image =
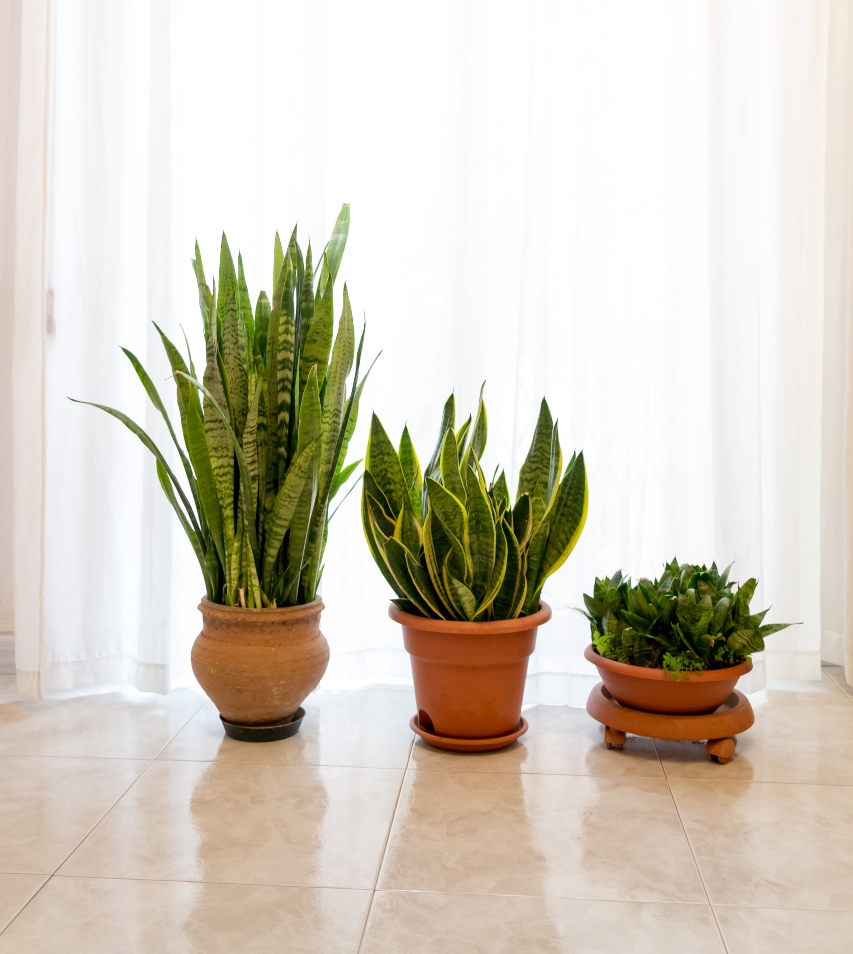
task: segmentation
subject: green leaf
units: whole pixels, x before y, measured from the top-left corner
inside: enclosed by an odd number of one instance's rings
[[[548,486],[551,468],[551,448],[553,433],[553,422],[547,403],[543,398],[533,439],[526,459],[520,470],[516,501],[525,493],[529,494],[532,507],[534,529],[538,528],[540,522],[548,506]]]
[[[376,531],[371,519],[368,507],[368,497],[365,486],[363,488],[361,509],[362,513],[362,525],[367,543],[372,556],[381,573],[398,597],[404,598],[404,593],[392,574],[385,557],[384,544],[380,545],[376,535]],[[365,478],[369,475],[365,474]]]
[[[455,496],[464,506],[466,499],[466,492],[459,466],[459,458],[457,452],[457,445],[452,432],[448,430],[446,434],[440,460],[441,476],[441,482],[445,489]]]
[[[323,295],[326,289],[326,285],[331,286],[336,279],[346,245],[350,222],[350,205],[346,202],[342,207],[335,224],[332,234],[325,248],[323,257],[324,265],[318,287],[318,294]]]
[[[423,478],[417,454],[411,440],[407,427],[404,426],[400,442],[398,455],[404,479],[413,511],[419,523],[423,523],[424,518],[422,502]]]
[[[446,433],[449,428],[452,432],[455,428],[455,397],[452,393],[445,403],[443,410],[438,439],[432,456],[424,472],[424,476],[436,479],[440,473],[440,461]]]
[[[409,500],[405,497],[402,507],[395,523],[393,537],[403,544],[411,552],[415,554],[419,553],[421,542],[421,533],[419,525],[415,519]]]
[[[554,494],[560,481],[560,476],[562,472],[562,453],[560,447],[557,422],[555,422],[553,427],[550,451],[550,460],[547,499],[549,506],[553,500]],[[575,460],[574,454],[569,466],[571,468]]]
[[[533,514],[529,494],[519,496],[512,511],[512,520],[513,530],[520,547],[524,549],[527,545],[533,533]]]
[[[373,414],[371,422],[371,428],[365,460],[365,469],[373,477],[387,499],[392,511],[391,515],[395,520],[402,507],[403,499],[409,497],[399,458],[385,430],[377,416]]]
[[[504,471],[502,469],[493,488],[493,498],[497,507],[499,507],[506,511],[510,510],[510,497],[509,490]]]
[[[238,272],[237,285],[238,293],[237,297],[238,313],[246,329],[247,337],[247,355],[252,354],[254,347],[255,325],[251,304],[243,267],[242,256],[238,252]]]
[[[239,438],[242,437],[248,409],[248,385],[247,356],[245,350],[245,341],[241,341],[241,330],[239,326],[238,308],[235,289],[226,302],[222,332],[222,351],[228,385],[227,393],[230,397],[230,405],[233,415],[231,422]]]
[[[754,653],[763,651],[764,647],[764,641],[760,630],[749,630],[741,628],[736,628],[726,640],[726,645],[734,652],[740,655],[750,655]]]
[[[461,543],[465,539],[468,519],[464,505],[456,496],[432,478],[427,477],[425,482],[430,506],[447,533]]]
[[[175,495],[170,477],[165,467],[160,460],[156,458],[156,468],[159,481],[164,493],[176,514],[191,544],[200,564],[208,598],[212,600],[215,596],[209,575],[201,539],[190,524]]]
[[[474,470],[469,467],[466,471],[467,497],[467,542],[467,549],[471,556],[472,570],[471,589],[479,603],[482,604],[493,575],[496,553],[496,531],[489,500]]]
[[[289,259],[284,271],[285,277],[281,300],[281,312],[279,320],[276,366],[276,382],[278,398],[277,427],[277,453],[278,485],[284,480],[290,447],[291,414],[294,403],[295,318],[293,296],[295,280],[294,270]]]
[[[232,297],[236,300],[238,292],[237,283],[237,278],[233,260],[227,240],[223,231],[221,239],[219,270],[218,292],[216,300],[216,314],[217,336],[220,335],[225,321],[226,311],[229,302]]]
[[[299,343],[300,355],[302,355],[305,342],[310,330],[314,314],[314,299],[312,253],[310,241],[306,253],[304,277],[301,286],[300,299],[300,322]]]
[[[452,602],[444,591],[442,575],[442,568],[445,560],[451,552],[451,544],[443,530],[432,513],[428,511],[423,527],[423,540],[424,554],[428,572],[437,594],[441,600],[444,607],[447,618],[455,618]]]
[[[333,479],[329,495],[329,501],[335,498],[340,489],[359,466],[363,462],[359,459],[343,468],[336,473]]]
[[[563,565],[576,545],[584,528],[588,510],[588,491],[583,452],[574,461],[558,488],[550,512],[549,524],[550,528],[546,547],[543,555],[541,569],[535,585],[541,585],[547,577],[555,572]]]
[[[198,493],[200,501],[215,548],[223,569],[226,565],[226,553],[224,541],[221,506],[218,497],[214,473],[210,459],[208,446],[205,436],[204,422],[197,401],[190,405],[187,421],[187,446],[196,476]]]
[[[284,263],[284,252],[278,231],[276,232],[274,242],[274,259],[272,283],[271,287],[275,290],[280,279],[282,270]]]
[[[406,558],[408,554],[406,547],[396,539],[390,537],[385,544],[385,553],[388,565],[394,577],[405,596],[415,604],[423,616],[430,616],[429,604],[422,597],[410,574]]]
[[[477,612],[477,602],[473,593],[464,583],[453,576],[448,569],[449,556],[442,568],[442,572],[445,591],[449,597],[459,618],[465,620],[473,621]]]
[[[505,571],[503,577],[501,587],[496,596],[492,606],[494,618],[497,620],[513,618],[514,609],[518,601],[518,594],[524,579],[522,557],[518,543],[510,525],[507,520],[502,520],[501,525],[501,530],[504,537],[507,555]]]
[[[277,556],[295,513],[306,483],[312,475],[320,442],[316,438],[304,447],[288,469],[286,477],[276,496],[271,517],[266,526],[263,581],[264,589],[268,589],[271,583],[273,570]]]
[[[337,461],[333,458],[338,448],[338,440],[343,422],[346,391],[346,382],[355,352],[355,337],[352,313],[346,285],[344,285],[343,306],[332,354],[323,404],[323,438],[321,448],[320,470],[322,493],[329,486],[335,474]]]
[[[508,547],[506,539],[501,527],[497,527],[496,536],[496,550],[493,570],[485,594],[481,600],[477,612],[479,618],[494,602],[502,588],[507,569],[508,553]]]
[[[325,380],[334,332],[333,303],[333,286],[329,284],[324,295],[316,298],[314,304],[314,315],[305,340],[301,362],[301,380],[306,381],[311,368],[316,366],[320,384]]]
[[[486,409],[483,398],[485,381],[481,387],[476,418],[474,424],[473,430],[471,434],[470,447],[478,460],[481,460],[486,446],[488,431],[488,423]]]

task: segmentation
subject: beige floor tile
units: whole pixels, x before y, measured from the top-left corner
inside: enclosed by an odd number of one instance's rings
[[[758,692],[750,694],[749,698],[754,708],[765,703],[816,706],[848,706],[850,701],[824,668],[820,681],[768,680],[767,688]]]
[[[415,710],[414,694],[410,692],[369,691],[314,693],[304,704],[306,715],[298,734],[290,739],[265,744],[248,744],[225,738],[218,712],[211,702],[206,703],[159,756],[164,759],[178,759],[320,765],[342,765],[393,768],[405,768],[413,736],[407,723]]]
[[[452,753],[434,749],[417,738],[412,753],[412,765],[419,769],[437,769],[463,771],[581,775],[664,777],[652,740],[631,736],[623,751],[609,750],[603,745],[603,726],[593,720],[584,709],[564,706],[535,706],[523,712],[530,725],[529,731],[510,747],[496,752],[476,754]]]
[[[853,912],[789,910],[717,906],[715,910],[729,954],[848,954],[853,946]]]
[[[18,874],[0,874],[0,933],[6,926],[19,912],[47,879],[42,875]]]
[[[291,766],[245,763],[163,761],[154,763],[130,793],[119,803],[61,869],[62,875],[155,880],[190,880],[372,889],[403,775],[401,770],[362,768]]]
[[[853,911],[853,789],[843,786],[670,779],[670,785],[712,904]]]
[[[793,782],[853,785],[853,706],[843,709],[835,707],[780,705],[774,703],[756,707],[756,721],[753,727],[738,736],[736,755],[729,764],[722,765],[711,762],[704,750],[704,744],[656,740],[656,746],[668,778],[697,778],[713,780],[751,780],[769,782]]]
[[[847,682],[844,668],[840,666],[825,666],[823,672],[831,678],[840,689],[849,697],[853,697],[853,687]]]
[[[0,636],[0,674],[10,674],[14,675],[15,671],[14,646],[14,637],[11,635],[4,634]]]
[[[396,892],[377,892],[373,902],[361,954],[489,954],[627,954],[725,954],[711,909],[707,904],[650,904],[519,897]]]
[[[149,762],[112,759],[0,757],[0,871],[15,873],[52,873],[79,843],[112,805],[137,780]]]
[[[0,755],[72,756],[76,757],[153,759],[203,703],[203,696],[181,688],[165,696],[151,693],[113,692],[68,698],[27,701],[0,699]]]
[[[657,778],[617,779],[597,777],[426,771],[410,771],[405,781],[380,878],[380,888],[483,894],[504,894],[624,900],[706,901],[699,877],[665,780]]]
[[[335,889],[317,889],[260,885],[234,885],[122,881],[55,877],[0,938],[1,954],[204,954],[356,954],[370,898],[370,892]]]
[[[853,943],[853,913],[846,911],[796,911],[773,908],[731,908],[718,905],[715,910],[729,954],[849,954]]]

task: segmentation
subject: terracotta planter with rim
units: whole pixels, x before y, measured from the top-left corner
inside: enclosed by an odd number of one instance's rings
[[[328,665],[329,647],[320,629],[320,616],[324,606],[319,599],[305,605],[273,609],[246,609],[215,604],[204,598],[199,606],[203,619],[203,628],[193,645],[191,657],[193,671],[199,683],[218,709],[229,731],[228,722],[243,727],[279,727],[292,719],[307,695],[317,686]],[[258,741],[269,741],[269,735],[259,737]]]
[[[643,711],[674,714],[700,714],[714,712],[730,697],[739,678],[752,669],[752,663],[747,661],[732,667],[701,672],[673,673],[667,671],[625,664],[600,656],[591,644],[584,651],[585,658],[597,667],[605,687],[612,697],[625,706]]]
[[[522,701],[529,657],[535,648],[537,628],[551,618],[551,609],[543,602],[536,614],[516,619],[479,623],[428,619],[408,614],[392,603],[388,615],[402,625],[405,648],[410,655],[418,713],[417,722],[427,732],[418,734],[435,744],[431,736],[447,740],[495,740],[520,735]],[[467,745],[466,750],[475,751],[477,746]]]

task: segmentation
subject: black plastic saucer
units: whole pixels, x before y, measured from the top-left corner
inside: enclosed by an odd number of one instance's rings
[[[263,725],[246,725],[229,722],[220,715],[226,735],[238,741],[256,743],[276,741],[294,736],[299,730],[306,711],[301,706],[288,720],[279,723]]]

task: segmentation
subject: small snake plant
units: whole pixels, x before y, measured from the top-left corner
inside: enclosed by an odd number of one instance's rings
[[[185,474],[185,487],[151,437],[122,412],[99,404],[93,404],[124,423],[154,455],[159,481],[193,547],[204,578],[208,600],[255,609],[307,603],[316,599],[329,523],[329,504],[361,461],[345,466],[346,452],[357,420],[359,402],[366,378],[359,379],[364,330],[357,347],[347,287],[333,345],[334,286],[349,233],[349,206],[344,204],[315,273],[310,243],[304,258],[294,229],[286,250],[275,234],[272,302],[261,290],[253,313],[240,255],[236,267],[224,233],[222,237],[218,286],[208,287],[197,242],[193,261],[206,344],[204,379],[199,382],[187,344],[187,359],[156,324],[174,376],[183,442],[179,440],[156,386],[135,355],[123,348],[155,408],[164,418]],[[356,363],[349,394],[346,384]]]
[[[455,400],[452,395],[445,404],[436,449],[423,473],[407,428],[396,451],[375,413],[372,418],[362,489],[362,521],[370,552],[397,597],[394,602],[405,611],[419,616],[448,620],[487,621],[512,619],[537,612],[544,581],[565,562],[581,535],[587,516],[588,492],[583,454],[574,455],[563,472],[558,430],[544,398],[530,450],[519,475],[518,490],[513,504],[503,471],[488,485],[480,465],[487,438],[487,416],[481,393],[477,415],[455,430]]]
[[[710,569],[703,565],[679,564],[674,558],[665,568],[662,578],[652,581],[642,578],[635,586],[618,571],[613,576],[595,580],[593,595],[584,595],[586,610],[579,610],[590,622],[593,646],[601,656],[632,665],[676,671],[700,671],[729,667],[744,661],[753,653],[764,650],[764,638],[793,624],[762,624],[769,609],[752,615],[749,605],[758,582],[754,577],[739,586],[728,579],[731,565],[721,573],[713,563]]]

